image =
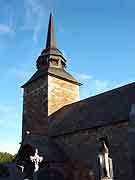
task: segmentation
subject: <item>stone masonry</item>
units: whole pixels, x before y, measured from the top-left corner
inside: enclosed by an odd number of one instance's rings
[[[48,116],[56,111],[65,105],[70,104],[74,102],[79,100],[79,87],[78,85],[68,81],[48,75],[44,75],[43,77],[36,80],[27,85],[24,89],[23,113],[23,137],[27,130],[28,131],[33,134],[34,133],[42,135],[47,135],[48,127]]]
[[[70,104],[79,100],[79,86],[76,84],[60,79],[49,75],[48,78],[48,115],[52,114],[53,113],[65,105]]]
[[[38,79],[29,84],[24,88],[23,112],[23,116],[22,133],[23,137],[26,133],[26,131],[28,131],[33,134],[36,133],[36,134],[45,135],[47,134],[48,124],[48,108],[47,104],[48,100],[48,87],[47,89],[48,83],[47,76],[45,76],[43,77]]]
[[[100,127],[96,129],[89,129],[81,131],[76,132],[76,133],[64,135],[56,137],[55,136],[55,140],[64,150],[74,161],[78,160],[83,163],[83,162],[96,174],[96,178],[99,174],[99,166],[97,158],[98,158],[98,142],[99,138],[105,137],[107,136],[109,141],[110,151],[110,155],[113,160],[113,166],[114,180],[116,176],[118,180],[129,180],[130,178],[130,173],[129,169],[131,164],[130,165],[129,151],[127,135],[128,135],[128,123],[119,123],[121,124],[114,125],[110,125],[106,127]]]

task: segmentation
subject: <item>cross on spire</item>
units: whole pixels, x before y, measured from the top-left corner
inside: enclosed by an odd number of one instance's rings
[[[56,48],[56,42],[54,29],[54,25],[53,16],[51,12],[50,14],[49,22],[48,29],[47,38],[46,45],[46,49]]]

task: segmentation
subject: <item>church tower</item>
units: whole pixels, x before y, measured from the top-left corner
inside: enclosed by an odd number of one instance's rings
[[[24,89],[23,110],[22,134],[23,138],[25,134],[32,133],[30,134],[48,135],[48,116],[61,108],[65,105],[75,102],[79,100],[79,89],[80,83],[72,76],[67,72],[66,67],[66,60],[61,51],[57,48],[55,36],[53,18],[52,14],[50,14],[48,29],[46,44],[45,49],[44,48],[37,60],[37,70],[34,74],[22,87]]]

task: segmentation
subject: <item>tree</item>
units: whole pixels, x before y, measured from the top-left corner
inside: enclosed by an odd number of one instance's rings
[[[0,177],[5,177],[5,179],[8,175],[9,177],[9,170],[7,166],[1,163],[5,163],[6,161],[6,163],[11,162],[13,162],[15,158],[15,155],[9,154],[11,153],[4,152],[0,152]]]
[[[0,152],[0,161],[1,163],[6,162],[11,162],[15,159],[15,155],[9,154],[11,153],[4,152]]]

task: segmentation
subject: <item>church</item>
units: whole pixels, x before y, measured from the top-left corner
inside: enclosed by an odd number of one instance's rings
[[[79,98],[79,88],[81,84],[67,71],[67,60],[57,46],[54,27],[53,17],[50,13],[46,45],[41,54],[37,59],[36,64],[37,70],[23,86],[23,106],[22,129],[22,137],[21,146],[18,152],[16,162],[20,165],[24,164],[24,176],[28,179],[32,179],[33,173],[33,164],[30,160],[30,156],[34,156],[36,149],[43,160],[39,164],[38,179],[81,180],[131,180],[135,179],[135,97],[135,83],[131,83],[121,87],[81,100]]]

